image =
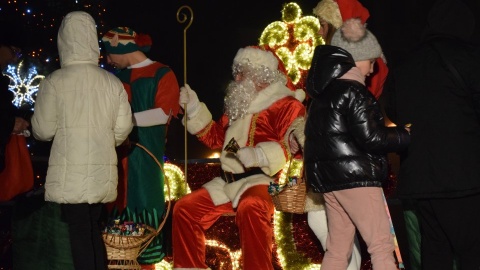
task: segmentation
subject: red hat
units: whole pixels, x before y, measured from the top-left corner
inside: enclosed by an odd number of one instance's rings
[[[313,10],[314,14],[327,22],[332,25],[337,29],[339,29],[343,23],[347,20],[354,18],[359,18],[364,25],[369,17],[369,11],[357,0],[321,0]]]
[[[356,0],[337,0],[337,2],[341,15],[343,22],[344,22],[349,19],[354,18],[359,18],[363,24],[365,24],[370,15],[368,9],[365,8],[361,3]]]

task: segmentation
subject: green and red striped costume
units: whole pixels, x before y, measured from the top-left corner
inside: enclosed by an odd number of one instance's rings
[[[119,175],[119,190],[117,200],[115,204],[122,214],[120,219],[144,223],[157,229],[165,211],[164,178],[162,171],[152,157],[144,150],[136,146],[126,157],[122,158]],[[179,110],[179,86],[175,75],[169,67],[158,62],[154,62],[148,66],[122,70],[117,75],[122,82],[128,94],[132,109],[134,113],[161,107],[167,116],[171,111],[173,116],[176,116]],[[147,149],[163,164],[165,149],[167,125],[156,125],[148,127],[135,127],[130,135],[131,142],[137,142]],[[163,237],[160,233],[138,259],[140,264],[152,264],[160,262],[166,254],[163,248]]]

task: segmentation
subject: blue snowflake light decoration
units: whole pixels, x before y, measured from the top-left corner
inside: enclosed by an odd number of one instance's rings
[[[35,67],[29,68],[28,72],[24,78],[22,73],[23,61],[21,61],[17,67],[10,65],[7,68],[5,75],[10,78],[9,90],[14,93],[15,96],[12,102],[18,108],[26,106],[31,106],[33,111],[33,105],[35,101],[35,95],[39,88],[39,83],[46,77],[42,75],[39,75]]]

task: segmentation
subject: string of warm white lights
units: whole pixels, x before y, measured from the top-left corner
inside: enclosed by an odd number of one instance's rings
[[[317,34],[320,27],[317,17],[309,16],[302,17],[302,12],[300,6],[295,3],[287,3],[282,10],[282,21],[277,21],[270,24],[265,28],[259,40],[259,45],[267,45],[274,50],[279,57],[284,63],[287,70],[288,74],[297,88],[303,88],[302,78],[304,78],[310,66],[314,49],[317,45],[324,44],[323,39]],[[274,215],[274,233],[279,261],[283,269],[318,269],[321,265],[310,262],[308,258],[297,252],[295,242],[293,237],[292,218],[292,214],[280,212],[276,211]],[[285,184],[289,176],[300,176],[303,164],[301,160],[293,160],[292,164],[286,164],[280,176],[279,182],[280,186]],[[225,245],[214,240],[207,240],[206,244],[216,247],[220,247],[228,252],[232,262],[232,268],[237,269],[236,263],[241,256],[241,250],[235,251],[230,251]],[[171,269],[172,265],[166,263],[156,266],[162,269]],[[173,185],[181,186],[183,182],[179,182]]]
[[[317,33],[320,28],[319,20],[312,16],[302,16],[302,11],[299,5],[295,3],[289,3],[284,5],[282,12],[282,20],[271,23],[264,29],[259,40],[259,45],[267,45],[272,48],[283,62],[291,79],[297,88],[303,88],[303,79],[310,66],[313,51],[316,46],[324,43],[322,39]],[[25,18],[25,25],[42,29],[42,35],[47,36],[46,41],[37,43],[41,47],[23,52],[26,56],[37,59],[44,64],[55,63],[59,61],[56,51],[55,36],[62,17],[66,13],[62,10],[49,10],[48,14],[35,8],[35,4],[42,2],[32,3],[25,1],[7,0],[7,6]],[[292,231],[292,215],[287,213],[275,212],[274,217],[274,232],[278,258],[283,269],[318,269],[320,265],[311,263],[309,259],[297,252]],[[9,67],[6,74],[12,80],[9,90],[15,93],[14,104],[18,107],[26,104],[33,105],[40,81],[45,77],[43,75],[39,75],[36,68],[30,68],[27,74],[22,73],[24,68],[22,62],[16,67]],[[177,200],[190,192],[188,186],[184,184],[184,174],[178,166],[170,163],[164,163],[165,174],[170,186],[170,195],[164,194],[169,201]],[[86,0],[66,2],[88,12],[94,16],[98,24],[98,33],[101,37],[105,26],[102,19],[105,9],[101,6],[100,1]],[[230,250],[224,243],[209,239],[206,245],[221,249],[228,253],[231,260],[233,269],[240,269],[241,250]],[[156,265],[156,269],[173,269],[173,265],[169,262],[164,260]],[[301,162],[295,161],[290,168],[293,175],[298,175],[301,168]],[[286,180],[288,167],[286,166],[280,180],[280,184],[284,184]],[[55,1],[47,0],[45,4],[55,6]]]
[[[324,44],[324,41],[318,33],[320,26],[318,19],[313,16],[302,16],[302,11],[300,7],[297,3],[292,2],[284,5],[282,11],[282,21],[276,21],[269,24],[262,33],[259,39],[259,45],[267,45],[272,48],[283,62],[290,78],[297,88],[303,88],[303,80],[311,64],[314,48],[318,45]]]
[[[166,178],[164,190],[166,200],[172,201],[173,200],[177,200],[187,194],[191,192],[188,186],[184,184],[184,174],[180,167],[170,163],[165,163],[164,166],[165,174]],[[168,194],[167,181],[170,188],[170,195]]]
[[[5,18],[18,18],[19,23],[23,25],[24,35],[30,39],[35,40],[35,44],[31,44],[23,50],[24,55],[36,59],[45,64],[59,64],[56,42],[56,36],[61,22],[64,16],[70,11],[79,10],[85,11],[93,16],[97,24],[97,29],[99,36],[102,36],[106,27],[104,20],[104,15],[106,11],[104,5],[107,1],[89,0],[71,0],[69,1],[63,0],[21,1],[13,0],[8,0],[0,3],[0,17]]]
[[[297,252],[293,236],[292,219],[292,214],[275,211],[274,218],[274,235],[277,246],[277,251],[279,262],[284,269],[319,269],[319,264],[311,263],[308,258]],[[174,164],[169,163],[165,163],[164,167],[166,177],[169,183],[171,192],[170,198],[176,200],[190,192],[190,190],[181,190],[184,186],[184,176],[182,170]],[[212,247],[219,248],[227,252],[232,264],[232,270],[240,269],[239,262],[242,254],[240,250],[232,251],[224,244],[216,240],[208,239],[205,245]],[[303,164],[301,160],[294,159],[291,164],[289,163],[284,166],[279,181],[280,185],[284,185],[289,176],[300,176],[301,171]],[[172,269],[173,265],[169,262],[163,261],[156,265],[157,269]],[[165,193],[166,198],[168,198],[168,193]]]

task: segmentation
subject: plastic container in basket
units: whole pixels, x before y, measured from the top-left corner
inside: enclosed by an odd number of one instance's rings
[[[299,179],[298,184],[291,186],[286,187],[277,194],[272,196],[273,201],[276,209],[278,211],[291,213],[300,214],[304,213],[306,198],[306,184],[303,179]]]

